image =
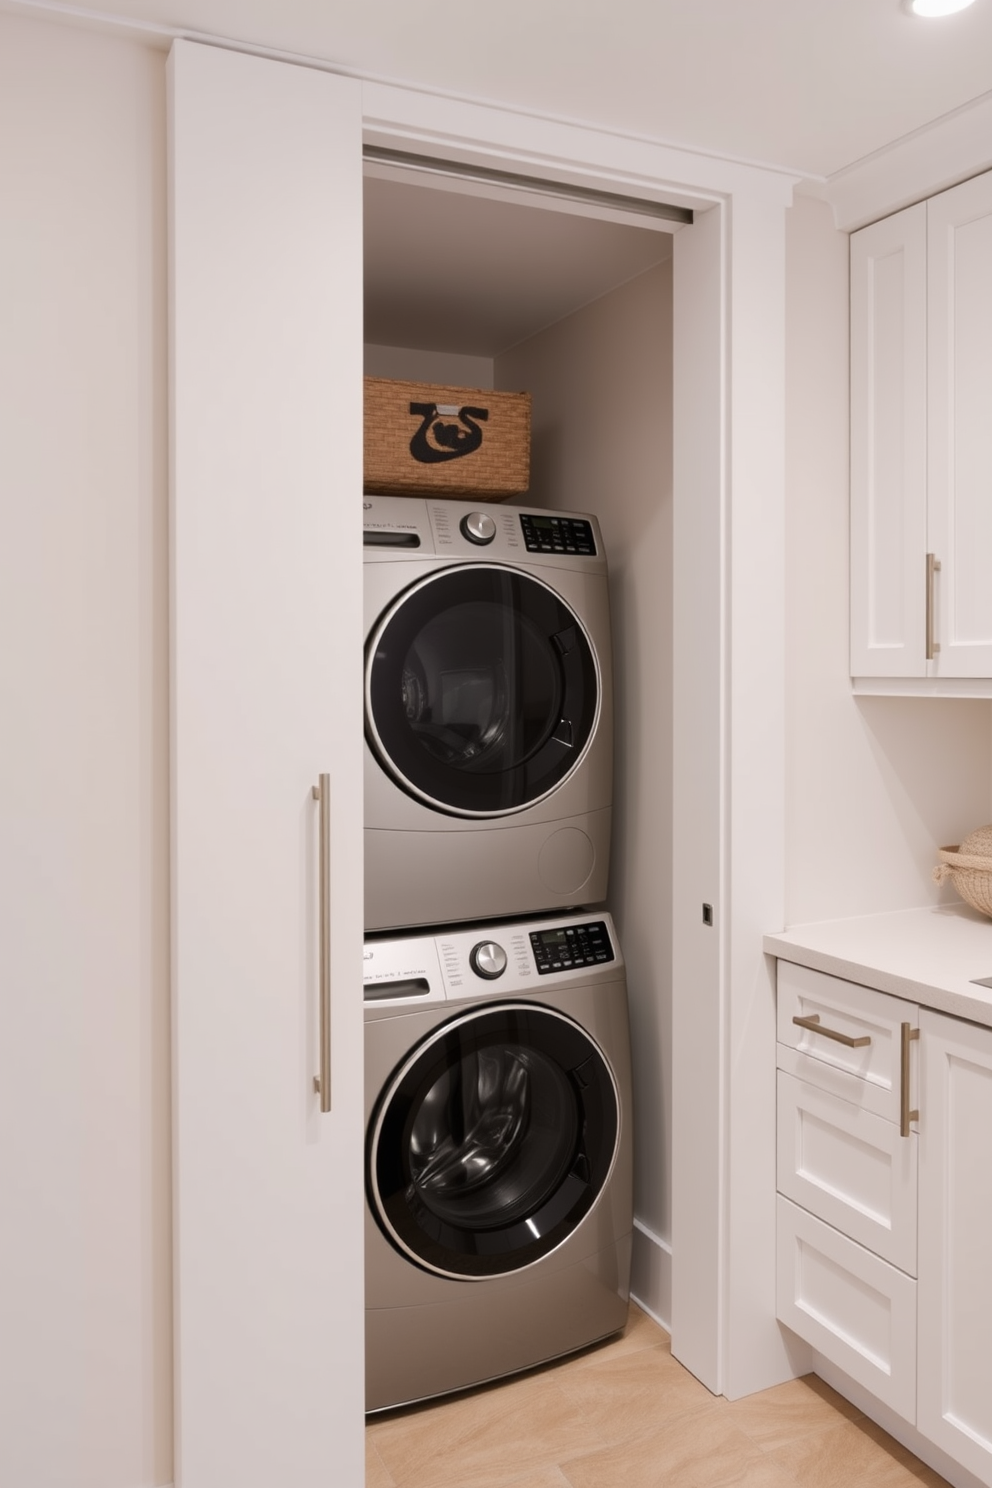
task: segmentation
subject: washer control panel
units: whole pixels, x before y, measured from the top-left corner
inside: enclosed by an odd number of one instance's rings
[[[542,928],[530,932],[530,940],[538,975],[545,976],[591,966],[599,966],[616,960],[615,953],[605,921],[599,920]]]
[[[567,915],[444,929],[434,933],[373,935],[365,944],[364,990],[366,1007],[414,1010],[421,1004],[508,997],[537,992],[542,978],[553,976],[557,984],[622,976],[622,957],[610,916],[604,912],[594,918],[575,912]]]
[[[467,501],[366,494],[363,499],[363,535],[365,564],[423,561],[432,559],[505,563],[517,562],[605,575],[607,564],[598,522],[594,515],[527,508],[495,502],[484,508]]]

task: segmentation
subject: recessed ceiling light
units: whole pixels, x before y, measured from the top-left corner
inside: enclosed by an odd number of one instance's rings
[[[905,0],[905,9],[911,14],[922,17],[935,18],[949,15],[967,8],[975,0]]]

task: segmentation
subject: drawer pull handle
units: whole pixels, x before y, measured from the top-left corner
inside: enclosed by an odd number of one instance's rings
[[[856,1038],[820,1024],[819,1015],[814,1014],[804,1017],[794,1016],[792,1021],[796,1025],[807,1030],[818,1033],[830,1039],[852,1048],[864,1047],[871,1044],[871,1037],[867,1035],[861,1036]]]
[[[919,1120],[919,1109],[910,1109],[910,1043],[920,1038],[920,1028],[912,1028],[908,1022],[902,1022],[901,1027],[900,1069],[901,1073],[900,1104],[900,1136],[907,1139],[910,1135],[910,1124]]]

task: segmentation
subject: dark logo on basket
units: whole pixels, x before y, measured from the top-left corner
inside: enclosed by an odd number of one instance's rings
[[[488,409],[410,402],[410,413],[421,417],[422,422],[410,442],[410,453],[417,462],[428,464],[445,462],[471,454],[482,445],[483,433],[478,421],[488,421]],[[453,416],[458,422],[449,421]]]

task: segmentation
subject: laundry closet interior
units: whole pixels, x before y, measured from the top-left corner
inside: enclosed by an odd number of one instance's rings
[[[525,191],[366,159],[364,179],[365,373],[371,376],[532,394],[531,478],[529,491],[507,504],[590,513],[599,519],[609,567],[615,697],[614,815],[608,898],[627,966],[632,1038],[635,1115],[635,1222],[668,1244],[670,1235],[671,1167],[672,669],[672,239],[690,213],[674,209],[670,218],[639,210],[559,198],[536,187]],[[631,1290],[649,1305],[659,1306],[638,1275],[636,1244]]]

